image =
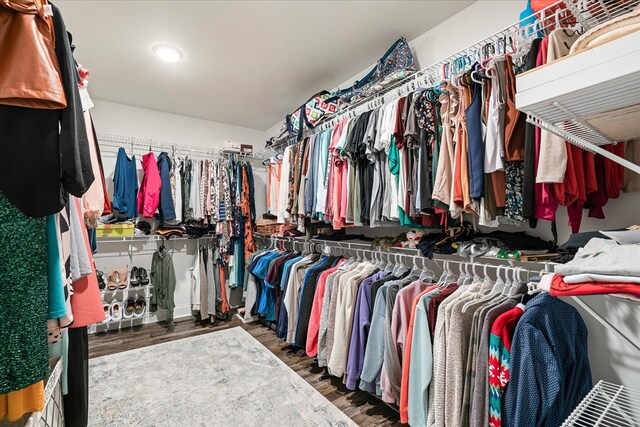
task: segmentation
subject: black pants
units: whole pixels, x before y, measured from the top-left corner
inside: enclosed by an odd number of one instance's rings
[[[88,423],[88,342],[87,327],[68,329],[69,344],[68,355],[68,394],[64,396],[64,414],[66,427],[86,427]]]

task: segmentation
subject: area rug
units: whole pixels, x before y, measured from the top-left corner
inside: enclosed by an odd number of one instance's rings
[[[354,422],[242,328],[238,327],[92,359],[89,363],[89,426],[148,426],[169,427],[188,426],[356,426]]]

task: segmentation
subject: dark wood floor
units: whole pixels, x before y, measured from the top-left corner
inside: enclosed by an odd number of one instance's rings
[[[294,351],[283,342],[277,338],[274,331],[259,323],[244,324],[234,316],[231,320],[224,322],[217,321],[215,325],[203,325],[190,320],[177,321],[171,331],[166,324],[151,324],[128,329],[99,333],[89,337],[89,357],[91,358],[203,334],[240,326],[248,332],[360,426],[401,426],[398,413],[389,407],[376,397],[361,391],[351,392],[343,385],[341,380],[327,374],[325,369],[319,368],[314,358],[307,357],[302,350]]]

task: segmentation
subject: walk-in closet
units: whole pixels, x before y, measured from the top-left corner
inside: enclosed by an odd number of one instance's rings
[[[144,1],[0,0],[0,275],[0,427],[375,426],[481,427],[640,426],[640,0],[518,0],[382,1],[350,0]]]

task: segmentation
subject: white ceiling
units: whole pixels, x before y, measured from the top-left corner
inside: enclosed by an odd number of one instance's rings
[[[262,130],[267,129],[320,89],[330,90],[375,62],[400,35],[411,40],[471,4],[474,0],[454,1],[123,1],[60,1],[54,2],[61,10],[69,31],[73,32],[76,59],[91,71],[90,93],[95,98]],[[185,55],[179,63],[165,63],[153,55],[152,46],[163,43],[179,47]]]

